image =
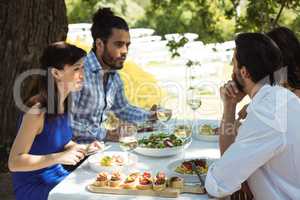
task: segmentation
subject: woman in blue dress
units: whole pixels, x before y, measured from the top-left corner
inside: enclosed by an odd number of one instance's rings
[[[46,200],[51,189],[67,176],[68,172],[61,165],[75,165],[85,157],[86,152],[100,147],[100,142],[95,142],[88,146],[76,144],[72,140],[72,132],[68,124],[68,119],[67,115],[68,109],[67,105],[69,93],[80,90],[83,84],[83,58],[85,55],[85,51],[73,45],[68,44],[64,42],[57,42],[48,46],[43,53],[41,60],[42,69],[46,72],[46,76],[42,76],[36,85],[35,90],[37,93],[28,100],[26,104],[29,109],[23,114],[19,124],[19,129],[10,152],[8,167],[12,173],[14,190],[17,200]]]

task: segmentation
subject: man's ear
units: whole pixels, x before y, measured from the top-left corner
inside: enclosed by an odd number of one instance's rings
[[[97,38],[95,42],[96,50],[98,53],[102,54],[102,53],[104,50],[104,45],[103,41],[99,38]]]
[[[241,76],[245,79],[250,79],[250,77],[251,77],[249,72],[248,71],[245,66],[242,66],[240,70]]]
[[[59,81],[60,81],[63,75],[60,71],[54,68],[52,68],[51,71],[51,73],[54,78],[55,79]]]

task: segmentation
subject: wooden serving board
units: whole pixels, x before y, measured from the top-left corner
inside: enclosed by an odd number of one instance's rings
[[[204,194],[205,192],[204,188],[197,185],[195,186],[184,186],[183,189],[176,189],[167,187],[167,188],[161,191],[148,190],[130,189],[124,189],[120,187],[115,188],[111,187],[98,187],[91,184],[87,186],[87,190],[94,193],[110,194],[125,195],[130,195],[147,196],[166,197],[170,198],[174,198],[178,197],[181,193],[183,193]]]

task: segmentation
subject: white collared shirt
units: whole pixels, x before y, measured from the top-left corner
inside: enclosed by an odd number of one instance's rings
[[[228,196],[241,188],[241,183],[247,180],[250,188],[256,200],[300,200],[300,99],[291,92],[281,87],[265,85],[258,92],[252,100],[247,109],[247,117],[239,129],[235,142],[231,145],[220,159],[210,166],[206,179],[205,187],[209,194],[218,197]]]

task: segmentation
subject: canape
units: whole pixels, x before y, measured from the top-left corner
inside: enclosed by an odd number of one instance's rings
[[[109,186],[112,187],[119,187],[121,183],[122,179],[121,174],[118,172],[114,172],[113,174],[112,172],[111,178],[109,182]]]
[[[136,187],[141,190],[147,190],[152,189],[152,183],[151,174],[147,172],[143,172],[145,173],[141,176],[140,176],[139,180],[139,184]]]
[[[95,186],[100,187],[104,187],[108,185],[108,174],[106,172],[102,172],[98,174],[96,180],[93,184]]]
[[[184,185],[184,181],[183,178],[177,177],[171,177],[169,181],[169,186],[173,188],[180,189],[182,189]]]
[[[137,177],[133,175],[134,176],[129,175],[125,180],[123,184],[123,188],[126,189],[134,189],[136,185],[136,181]]]
[[[141,175],[140,172],[136,172],[132,173],[128,176],[130,176],[135,179],[136,179]]]
[[[153,190],[157,191],[161,191],[165,189],[166,188],[166,184],[167,180],[165,174],[163,172],[159,172],[156,176],[153,184]]]

